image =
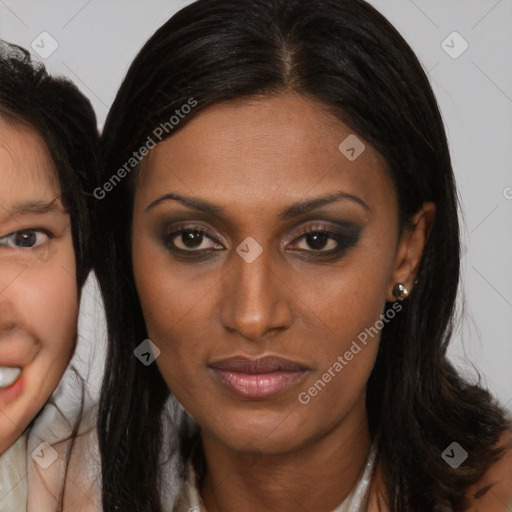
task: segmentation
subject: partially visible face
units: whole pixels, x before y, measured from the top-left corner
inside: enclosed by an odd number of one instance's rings
[[[0,431],[0,453],[4,452],[23,432],[52,394],[63,374],[74,349],[78,308],[75,261],[69,214],[64,209],[60,199],[60,188],[55,176],[54,165],[43,138],[35,131],[19,124],[11,124],[0,118]]]
[[[156,361],[170,389],[208,435],[237,451],[256,445],[259,452],[284,453],[326,436],[352,414],[354,423],[362,420],[366,384],[376,359],[379,336],[369,337],[366,346],[359,342],[359,353],[352,342],[368,328],[379,322],[387,300],[394,300],[391,290],[396,277],[399,237],[396,195],[382,159],[370,145],[358,156],[359,145],[343,153],[338,147],[352,133],[349,128],[313,102],[294,93],[277,97],[216,105],[203,112],[180,131],[154,148],[144,166],[135,195],[133,229],[133,263],[136,283],[150,339],[162,351]],[[315,199],[338,194],[339,198],[330,202]],[[171,193],[188,199],[182,201],[171,198]]]

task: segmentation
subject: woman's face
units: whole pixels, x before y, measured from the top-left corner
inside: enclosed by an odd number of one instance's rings
[[[376,358],[385,302],[395,300],[391,291],[396,281],[410,285],[422,250],[422,234],[408,229],[399,237],[396,195],[382,158],[367,144],[365,150],[353,137],[350,129],[314,102],[292,93],[277,97],[217,105],[205,111],[180,131],[153,149],[143,167],[135,197],[133,228],[133,260],[135,279],[150,339],[162,351],[156,361],[172,392],[202,427],[203,432],[235,450],[256,449],[266,453],[284,453],[326,436],[345,421],[360,425],[365,419],[365,387]]]
[[[74,347],[78,307],[74,251],[69,217],[60,200],[60,188],[56,179],[53,162],[43,139],[36,131],[18,124],[11,124],[0,118],[0,396],[0,454],[4,451],[20,436],[54,391],[71,357]]]

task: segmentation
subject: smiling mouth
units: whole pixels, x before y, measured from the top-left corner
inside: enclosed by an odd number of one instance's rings
[[[16,381],[21,373],[21,368],[17,367],[0,367],[0,389],[4,389],[9,387],[13,385]]]
[[[218,382],[230,391],[239,397],[252,400],[260,400],[273,397],[287,390],[297,383],[308,370],[305,366],[286,359],[270,356],[254,359],[241,356],[221,360],[210,364],[209,367],[213,372]]]

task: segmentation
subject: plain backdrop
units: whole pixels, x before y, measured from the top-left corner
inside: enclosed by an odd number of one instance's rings
[[[450,357],[464,373],[474,379],[479,371],[484,382],[506,407],[512,411],[512,62],[512,0],[370,0],[402,34],[415,51],[429,75],[446,124],[463,213],[463,286],[459,299],[465,298],[466,309],[451,347]],[[50,72],[69,76],[91,100],[96,110],[100,128],[130,63],[145,41],[175,12],[190,2],[173,0],[0,0],[0,38],[19,44],[44,61]],[[83,294],[78,358],[83,361],[83,373],[87,372],[91,394],[95,396],[100,382],[105,340],[101,303],[94,280],[90,280]]]

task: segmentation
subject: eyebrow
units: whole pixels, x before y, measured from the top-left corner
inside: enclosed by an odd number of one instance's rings
[[[308,200],[303,200],[293,203],[280,211],[278,215],[283,220],[294,218],[319,208],[325,205],[336,201],[342,199],[350,200],[358,204],[367,210],[370,210],[369,206],[360,198],[354,195],[346,193],[342,191],[339,191],[334,193]],[[148,211],[165,201],[171,200],[175,200],[190,208],[198,211],[210,213],[221,218],[227,216],[225,209],[208,201],[195,198],[187,197],[174,193],[168,193],[158,198],[145,208],[144,213]]]
[[[40,200],[31,200],[16,204],[9,210],[5,210],[9,217],[14,217],[26,214],[43,214],[56,212],[63,213],[66,211],[62,206],[57,203],[58,197],[49,202]]]

